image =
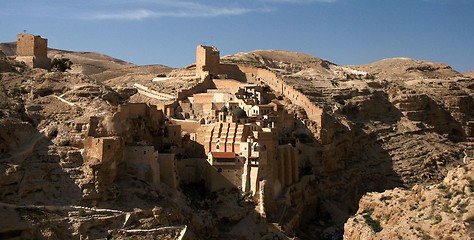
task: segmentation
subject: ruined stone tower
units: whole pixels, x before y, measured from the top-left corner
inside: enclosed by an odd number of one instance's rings
[[[208,46],[198,45],[196,51],[196,72],[197,76],[202,76],[202,74],[206,71],[207,71],[212,75],[217,75],[218,73],[219,66],[220,60],[220,53],[217,49],[217,48],[212,46]]]
[[[42,37],[29,34],[22,33],[17,35],[17,39],[16,60],[24,62],[30,67],[37,68],[50,69],[50,60],[47,56],[48,47],[47,46],[47,39]]]

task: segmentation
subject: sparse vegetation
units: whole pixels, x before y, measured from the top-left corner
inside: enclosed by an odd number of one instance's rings
[[[373,231],[377,233],[378,232],[382,231],[383,229],[378,220],[372,218],[372,216],[371,216],[374,210],[375,209],[365,209],[363,213],[363,217],[365,221],[366,224],[371,227]]]
[[[385,201],[393,199],[392,198],[392,196],[382,196],[380,199],[380,201]]]
[[[52,60],[51,65],[51,70],[54,71],[64,72],[67,70],[71,69],[71,67],[73,63],[70,59],[66,58],[56,58]]]
[[[473,191],[474,193],[474,180],[469,177],[467,178],[469,182],[469,187],[472,193]]]
[[[9,95],[12,97],[19,97],[21,94],[21,89],[17,86],[15,86],[9,90]]]

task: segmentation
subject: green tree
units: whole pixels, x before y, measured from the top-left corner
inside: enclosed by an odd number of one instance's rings
[[[56,58],[52,60],[51,65],[51,70],[53,71],[57,71],[64,72],[69,69],[71,69],[71,65],[74,63],[67,58]]]

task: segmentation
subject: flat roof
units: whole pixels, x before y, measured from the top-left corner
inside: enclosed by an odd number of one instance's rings
[[[214,158],[232,159],[235,158],[236,155],[235,152],[211,152],[211,154],[213,157]]]

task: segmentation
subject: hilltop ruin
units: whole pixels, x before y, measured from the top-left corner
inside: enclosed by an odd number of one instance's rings
[[[36,68],[50,69],[51,58],[50,60],[47,55],[48,53],[48,39],[37,36],[30,34],[22,33],[17,35],[17,39],[16,60],[22,62],[31,67]]]

